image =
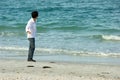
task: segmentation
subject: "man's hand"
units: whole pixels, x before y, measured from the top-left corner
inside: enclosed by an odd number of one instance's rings
[[[29,34],[31,34],[31,32],[29,31],[26,32]]]

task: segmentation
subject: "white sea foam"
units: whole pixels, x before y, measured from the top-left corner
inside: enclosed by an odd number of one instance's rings
[[[25,50],[27,50],[27,48],[22,47],[24,48],[20,47],[0,47],[0,50],[22,50],[20,51]]]
[[[118,40],[119,41],[120,40],[120,36],[110,35],[103,35],[102,38],[106,40]]]
[[[100,52],[96,52],[82,51],[68,50],[62,49],[58,49],[44,48],[36,48],[36,53],[39,54],[43,53],[56,54],[70,55],[77,56],[99,56],[103,57],[101,56],[106,57],[120,57],[120,53],[110,53]],[[22,47],[24,48],[18,47],[0,47],[0,51],[17,51],[17,54],[19,52],[20,53],[24,51],[27,52],[28,48]]]

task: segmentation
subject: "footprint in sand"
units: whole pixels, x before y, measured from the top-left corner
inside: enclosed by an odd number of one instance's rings
[[[26,67],[35,67],[33,65],[29,65]]]
[[[106,78],[105,77],[105,75],[101,74],[96,74],[100,77]]]
[[[111,74],[108,72],[102,72],[102,74]]]
[[[52,68],[49,66],[43,66],[44,70],[46,68]]]

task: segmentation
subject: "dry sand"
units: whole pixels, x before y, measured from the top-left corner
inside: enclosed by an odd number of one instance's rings
[[[31,62],[16,60],[0,60],[0,80],[120,80],[120,65],[114,65],[98,64],[88,64],[72,63],[56,62]]]

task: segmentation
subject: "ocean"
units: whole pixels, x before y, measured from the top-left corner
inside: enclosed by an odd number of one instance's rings
[[[40,60],[47,61],[45,60],[54,61],[62,61],[79,62],[83,62],[110,63],[115,63],[120,64],[120,0],[1,0],[0,5],[0,56],[2,60],[2,58],[9,59],[27,59],[28,49],[29,44],[26,35],[25,31],[25,27],[28,21],[31,17],[31,15],[30,15],[33,10],[37,10],[39,12],[39,16],[37,22],[37,28],[36,45],[36,49],[34,57],[38,60]]]

